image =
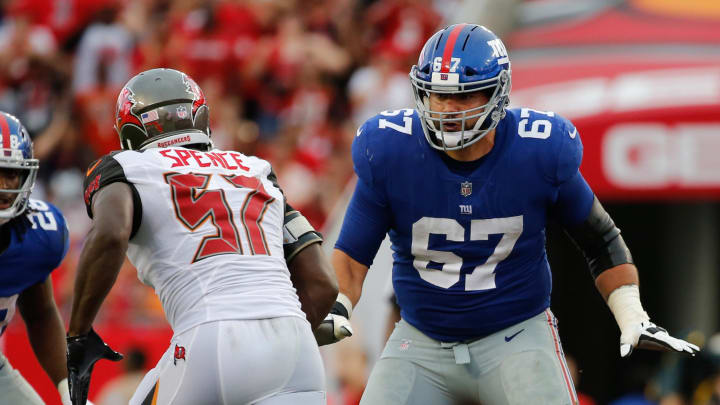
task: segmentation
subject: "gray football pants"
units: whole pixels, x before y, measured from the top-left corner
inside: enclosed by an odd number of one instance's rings
[[[13,368],[2,353],[0,353],[0,405],[13,405],[17,404],[34,405],[40,405],[44,404],[42,399],[16,369]]]
[[[452,405],[462,400],[478,401],[483,405],[514,405],[543,404],[561,405],[578,403],[574,388],[559,340],[556,321],[551,310],[547,309],[534,317],[488,336],[468,343],[458,342],[449,343],[433,340],[403,320],[398,322],[371,374],[360,405]]]

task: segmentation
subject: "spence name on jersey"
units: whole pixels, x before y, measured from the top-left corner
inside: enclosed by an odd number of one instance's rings
[[[24,215],[27,228],[21,231],[17,228],[5,223],[5,229],[10,232],[9,238],[9,244],[5,250],[0,253],[0,307],[0,335],[4,331],[15,311],[15,303],[19,294],[31,286],[45,281],[52,271],[60,265],[68,249],[69,243],[68,231],[64,217],[54,205],[40,200],[30,199],[28,205],[28,209]]]
[[[578,224],[588,216],[593,200],[593,193],[579,172],[583,147],[576,129],[569,121],[553,113],[523,108],[509,110],[497,126],[493,148],[487,155],[474,162],[456,161],[427,144],[416,110],[410,109],[384,112],[368,120],[358,131],[352,147],[353,164],[359,182],[346,214],[344,226],[336,246],[361,263],[370,265],[386,232],[390,236],[394,258],[392,280],[402,317],[430,337],[443,341],[459,341],[480,338],[534,316],[550,305],[551,275],[545,249],[545,229],[548,215],[564,225]]]
[[[127,254],[141,281],[155,289],[174,332],[178,334],[201,323],[227,319],[261,319],[282,316],[305,317],[291,282],[283,251],[283,228],[286,206],[284,197],[268,162],[233,151],[215,150],[204,152],[178,147],[174,148],[153,148],[143,151],[119,151],[107,155],[91,165],[85,180],[85,201],[90,216],[93,196],[104,187],[117,182],[127,183],[132,191],[134,203],[134,221]]]

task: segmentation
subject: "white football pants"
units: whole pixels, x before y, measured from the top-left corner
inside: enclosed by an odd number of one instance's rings
[[[282,317],[278,318],[255,320],[229,320],[205,323],[173,337],[170,346],[155,367],[146,375],[130,401],[130,405],[153,404],[193,405],[228,404],[286,405],[296,404],[324,405],[326,401],[324,369],[317,345],[308,322],[298,317]]]

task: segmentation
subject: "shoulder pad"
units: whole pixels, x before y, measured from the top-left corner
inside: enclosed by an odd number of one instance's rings
[[[34,199],[30,199],[28,204],[31,211],[27,213],[27,217],[34,231],[43,232],[45,235],[40,239],[47,243],[46,247],[48,254],[47,260],[52,261],[53,263],[51,270],[59,266],[63,259],[69,247],[69,233],[66,221],[62,213],[57,207],[50,203],[45,201]]]
[[[66,220],[60,210],[53,204],[45,201],[31,198],[29,201],[28,206],[30,210],[27,214],[32,223],[33,230],[39,228],[44,230],[66,232],[67,230]]]
[[[390,156],[397,156],[397,151],[405,150],[409,140],[413,140],[418,136],[422,136],[422,130],[417,113],[414,109],[403,109],[399,110],[385,111],[370,118],[362,125],[358,129],[352,145],[352,154],[355,172],[360,179],[371,185],[381,180],[381,170],[376,169]]]
[[[129,185],[132,193],[133,203],[134,207],[133,214],[133,224],[130,238],[134,237],[140,226],[142,218],[142,203],[136,188],[127,178],[124,170],[122,166],[114,157],[121,153],[144,153],[135,151],[115,151],[102,157],[91,164],[86,172],[86,176],[84,180],[84,199],[88,216],[93,219],[92,210],[92,198],[99,190],[108,185],[117,182],[123,182]]]
[[[517,123],[517,135],[526,142],[536,155],[537,161],[544,176],[553,183],[561,183],[568,179],[578,171],[582,158],[583,146],[578,132],[574,125],[567,119],[553,112],[541,111],[526,108],[510,109],[508,113],[514,115]]]
[[[88,214],[92,217],[90,209],[92,198],[97,191],[102,187],[117,181],[126,181],[124,170],[118,161],[114,159],[114,155],[123,152],[119,151],[115,151],[108,154],[95,161],[88,167],[83,184],[84,194],[84,201],[88,210]]]

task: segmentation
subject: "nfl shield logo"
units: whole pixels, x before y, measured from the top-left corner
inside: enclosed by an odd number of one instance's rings
[[[179,106],[176,111],[177,113],[178,118],[183,119],[187,118],[187,110],[185,106]]]
[[[441,73],[440,78],[442,80],[448,80],[448,75],[443,73]]]
[[[461,185],[460,194],[464,197],[471,195],[472,191],[472,183],[468,181],[461,183]]]

